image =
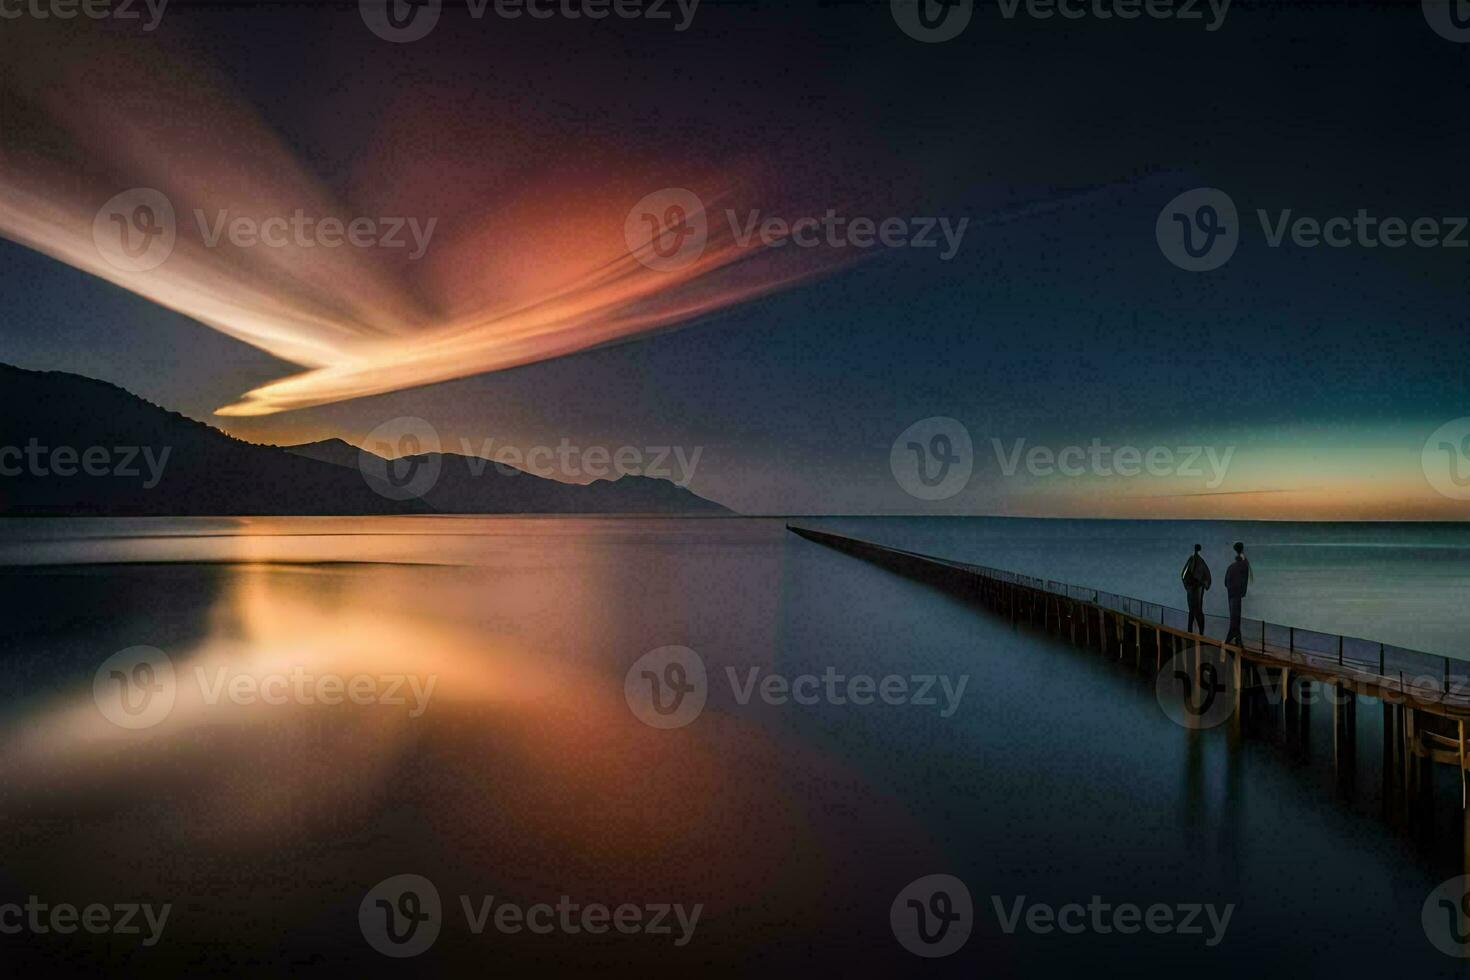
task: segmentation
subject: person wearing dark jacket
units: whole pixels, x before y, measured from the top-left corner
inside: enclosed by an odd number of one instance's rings
[[[1241,645],[1241,622],[1242,600],[1246,594],[1251,575],[1250,565],[1244,554],[1244,542],[1236,542],[1233,546],[1236,556],[1226,572],[1225,583],[1227,590],[1230,614],[1230,623],[1225,642]]]
[[[1208,590],[1212,584],[1211,574],[1208,566],[1200,554],[1201,544],[1194,544],[1194,552],[1187,560],[1181,572],[1181,580],[1186,590],[1188,606],[1188,631],[1195,632],[1195,623],[1198,622],[1198,633],[1202,634],[1206,631],[1202,604],[1204,591]]]

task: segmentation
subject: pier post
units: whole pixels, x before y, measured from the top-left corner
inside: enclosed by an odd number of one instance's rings
[[[1467,790],[1465,769],[1466,765],[1465,726],[1464,719],[1459,719],[1458,724],[1458,753],[1459,773],[1462,791],[1462,810],[1467,806]]]
[[[1390,811],[1390,802],[1394,785],[1393,772],[1397,757],[1395,732],[1396,714],[1394,706],[1384,700],[1381,704],[1382,722],[1382,763],[1383,805],[1386,816]]]
[[[1414,750],[1414,710],[1405,703],[1401,708],[1403,721],[1401,729],[1404,758],[1404,788],[1406,797],[1412,787],[1412,773],[1417,764],[1417,754]]]
[[[1229,719],[1227,733],[1229,737],[1230,755],[1235,756],[1244,733],[1245,725],[1242,708],[1242,681],[1243,658],[1238,656],[1230,661],[1229,666],[1233,680],[1232,709]]]
[[[1297,725],[1301,746],[1304,752],[1310,752],[1310,747],[1311,726],[1310,721],[1313,687],[1313,681],[1310,677],[1304,676],[1298,682],[1299,696],[1297,700]]]
[[[1280,683],[1281,691],[1282,715],[1284,728],[1287,724],[1288,718],[1290,691],[1289,672],[1288,668],[1282,666]]]
[[[1237,655],[1234,659],[1233,666],[1234,688],[1234,715],[1238,722],[1240,713],[1242,689],[1243,656]]]
[[[1339,790],[1350,796],[1355,786],[1356,754],[1356,694],[1343,685],[1334,683],[1332,687],[1333,697],[1333,733],[1334,765],[1337,772]]]
[[[1466,809],[1462,814],[1462,850],[1465,872],[1470,875],[1470,809]]]
[[[1410,766],[1409,737],[1407,733],[1409,710],[1406,703],[1398,706],[1397,712],[1396,739],[1396,746],[1400,761],[1400,789],[1407,801],[1410,782],[1409,771]]]

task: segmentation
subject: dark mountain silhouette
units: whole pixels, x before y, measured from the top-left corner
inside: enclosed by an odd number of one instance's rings
[[[351,469],[358,469],[360,452],[359,448],[339,438],[283,447],[292,454],[314,459]]]
[[[421,497],[431,511],[442,513],[591,513],[730,514],[727,509],[666,480],[628,474],[612,480],[602,479],[583,485],[549,479],[480,457],[451,453],[433,453],[405,457],[399,465],[402,470],[438,464],[438,474],[431,488]],[[358,472],[362,450],[338,438],[284,448],[290,453]]]
[[[205,424],[152,404],[110,383],[61,372],[38,372],[0,364],[0,515],[340,515],[458,513],[730,514],[727,509],[668,481],[629,476],[579,487],[527,473],[506,474],[486,460],[439,453],[440,475],[423,497],[400,500],[375,488],[375,481],[359,467],[360,450],[338,439],[289,448],[245,443]],[[400,466],[429,464],[425,456]]]

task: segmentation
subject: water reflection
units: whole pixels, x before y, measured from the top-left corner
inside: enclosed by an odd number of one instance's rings
[[[88,622],[70,638],[69,670],[51,679],[56,692],[11,713],[0,774],[9,802],[2,824],[8,868],[17,882],[174,894],[214,894],[226,879],[248,884],[223,904],[200,902],[187,919],[198,936],[259,944],[259,930],[238,934],[240,911],[283,927],[296,907],[350,896],[407,865],[439,879],[441,889],[554,900],[562,894],[609,902],[686,898],[715,920],[765,895],[757,916],[726,932],[726,941],[758,945],[758,926],[769,916],[792,916],[850,870],[848,846],[871,849],[910,822],[897,804],[843,763],[754,719],[716,710],[678,734],[639,724],[622,699],[622,670],[650,647],[667,640],[695,642],[717,662],[722,652],[770,663],[780,548],[730,557],[718,581],[706,574],[711,539],[694,548],[678,529],[659,527],[636,579],[627,574],[618,538],[500,526],[480,536],[472,564],[446,564],[472,548],[462,537],[409,536],[394,528],[361,542],[315,533],[180,541],[171,536],[66,543],[100,557],[117,548],[147,560],[167,545],[172,555],[230,557],[229,565],[173,566],[172,573],[209,578],[213,588],[171,594],[158,566],[92,568],[88,581],[148,580],[147,601]],[[85,664],[97,665],[126,641],[164,648],[176,672],[174,703],[165,719],[141,731],[119,728],[99,712]],[[853,815],[835,836],[813,826],[801,786],[819,772],[821,808]],[[52,571],[31,598],[55,622],[72,615],[60,587],[76,570]],[[41,673],[55,634],[40,628],[12,663]],[[167,861],[117,860],[117,843],[143,839],[167,848]],[[339,562],[350,552],[431,559],[427,562]],[[342,696],[356,681],[373,696],[358,704]],[[341,703],[324,703],[316,683],[327,678]],[[379,703],[395,678],[404,704]],[[312,883],[303,890],[279,888],[303,876]]]
[[[432,878],[453,912],[461,895],[540,901],[703,903],[700,939],[679,951],[635,937],[477,937],[450,927],[422,962],[427,969],[526,968],[544,962],[616,973],[735,964],[742,973],[832,967],[897,972],[910,963],[887,929],[890,902],[907,882],[942,872],[967,880],[982,910],[994,895],[1054,901],[1231,901],[1240,905],[1228,939],[1192,970],[1233,976],[1269,949],[1281,969],[1390,960],[1431,976],[1443,966],[1418,931],[1418,905],[1432,885],[1463,866],[1465,824],[1437,775],[1413,793],[1380,762],[1401,749],[1375,706],[1359,703],[1354,785],[1344,785],[1326,705],[1284,718],[1281,707],[1246,704],[1232,728],[1186,732],[1160,712],[1148,669],[1012,625],[970,602],[790,538],[778,522],[405,519],[357,525],[311,519],[254,523],[248,535],[156,523],[129,537],[52,535],[27,555],[129,563],[0,569],[4,620],[14,624],[1,681],[0,880],[5,892],[84,901],[134,895],[179,904],[171,935],[148,965],[258,973],[260,965],[382,967],[357,931],[356,907],[372,884],[408,872]],[[725,683],[726,669],[819,673],[828,665],[879,675],[916,669],[972,678],[954,717],[887,706],[739,704]],[[1006,935],[984,921],[956,964],[960,972],[1125,969],[1143,956],[1192,957],[1194,946],[1140,948],[1135,937]],[[623,673],[641,654],[671,643],[699,650],[712,677],[709,706],[689,727],[663,732],[639,723],[623,701]],[[93,673],[108,655],[138,643],[166,650],[180,678],[174,710],[156,727],[129,732],[105,720],[93,700]],[[205,697],[221,676],[249,687],[298,670],[314,676],[435,679],[426,711],[379,703],[246,703]],[[1346,932],[1378,935],[1376,951],[1332,947],[1309,938]],[[15,948],[16,967],[55,965],[54,946]],[[133,967],[125,951],[92,944],[78,960]],[[1408,807],[1428,791],[1433,807]]]

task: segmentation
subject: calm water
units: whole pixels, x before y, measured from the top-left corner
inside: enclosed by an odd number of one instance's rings
[[[171,903],[173,912],[156,947],[122,936],[0,935],[6,961],[17,967],[258,974],[282,970],[478,974],[512,970],[752,974],[806,970],[1013,976],[1142,973],[1393,969],[1427,977],[1462,973],[1428,943],[1419,914],[1432,887],[1465,870],[1458,784],[1447,766],[1433,775],[1431,804],[1411,815],[1383,788],[1380,707],[1359,703],[1357,757],[1345,779],[1334,771],[1330,714],[1318,707],[1291,733],[1273,716],[1192,734],[1167,720],[1147,674],[1016,626],[952,596],[788,535],[779,521],[405,518],[372,520],[5,521],[0,529],[7,670],[0,674],[0,902]],[[1177,604],[1177,567],[1198,539],[1220,578],[1229,541],[1244,537],[1257,569],[1249,613],[1454,653],[1470,563],[1461,529],[1003,521],[817,520],[802,523]],[[1106,903],[1235,905],[1222,941],[1206,948],[1207,935],[1004,933],[991,904],[1088,902],[1096,894]],[[515,904],[702,905],[693,936],[577,932],[473,934],[459,897]],[[940,705],[741,702],[726,674],[968,675],[965,691],[947,718]],[[958,954],[927,963],[902,950],[889,927],[890,904],[909,881],[937,872],[962,878],[976,901],[975,931]],[[416,960],[393,961],[373,952],[359,924],[359,906],[377,882],[403,873],[430,879],[444,902],[439,939]],[[624,677],[643,654],[670,644],[697,650],[709,673],[708,704],[689,726],[663,731],[640,722],[624,697]],[[104,659],[139,644],[165,651],[177,674],[173,707],[157,724],[130,731],[105,718],[93,682]],[[293,674],[434,686],[423,705],[232,698],[210,684],[254,684]]]

